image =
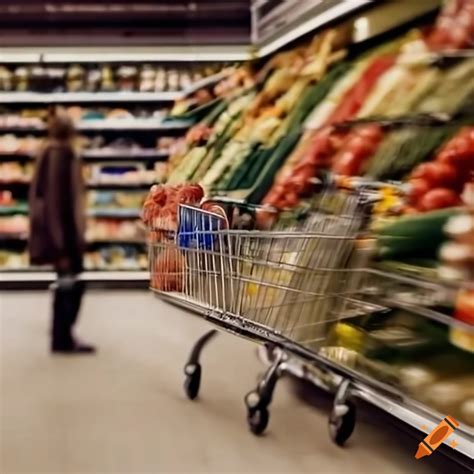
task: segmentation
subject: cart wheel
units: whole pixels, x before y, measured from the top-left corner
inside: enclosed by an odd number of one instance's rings
[[[356,409],[354,404],[347,400],[343,405],[339,405],[339,407],[347,408],[346,414],[338,415],[334,409],[329,417],[329,431],[332,441],[339,446],[343,446],[344,444],[349,438],[353,432],[356,420]]]
[[[201,379],[201,366],[198,362],[197,364],[190,364],[186,365],[185,370],[185,374],[184,389],[187,396],[190,400],[195,400],[199,392]]]
[[[260,435],[264,432],[268,425],[269,419],[269,410],[265,407],[260,407],[252,409],[248,409],[247,419],[249,426],[251,432],[256,435]]]

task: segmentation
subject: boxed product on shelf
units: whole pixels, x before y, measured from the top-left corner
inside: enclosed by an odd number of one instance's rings
[[[88,184],[93,185],[107,184],[126,185],[142,185],[153,184],[158,180],[154,169],[149,170],[143,163],[126,162],[108,163],[89,165],[84,165],[84,175]]]
[[[27,129],[42,130],[44,127],[44,122],[42,118],[36,117],[30,117],[20,116],[13,112],[4,113],[0,113],[0,128],[13,131],[17,129],[21,130],[23,129]]]
[[[145,243],[144,229],[139,219],[131,220],[89,218],[87,222],[86,240],[90,242],[99,241],[119,241]]]
[[[13,134],[6,134],[4,135],[0,135],[0,155],[4,154],[7,155],[11,154],[14,155],[32,155],[36,153],[43,139],[33,136],[19,137]]]
[[[24,236],[28,236],[29,226],[29,220],[27,216],[22,215],[2,216],[0,214],[0,237],[17,236],[17,235]]]
[[[130,246],[106,245],[97,250],[86,252],[84,260],[84,265],[87,270],[142,270],[146,269],[148,264],[146,253],[135,246]]]
[[[128,210],[136,210],[138,211],[145,200],[146,196],[146,191],[104,191],[89,191],[87,194],[88,207],[94,209],[107,209],[112,210],[116,209],[119,210],[123,209]]]
[[[88,250],[89,256],[94,255],[95,262],[90,268],[115,269],[144,269],[145,237],[137,219],[150,184],[163,181],[167,171],[166,160],[176,141],[173,133],[154,132],[168,112],[167,108],[158,104],[144,105],[123,102],[118,95],[111,97],[110,106],[95,106],[80,102],[67,108],[70,115],[75,119],[79,133],[77,137],[77,151],[81,154],[86,187],[104,189],[88,192],[87,214],[95,217],[89,219],[86,236],[92,248]],[[24,96],[24,101],[30,99],[39,106],[5,107],[0,111],[0,127],[6,130],[0,137],[0,183],[6,191],[1,190],[0,209],[0,236],[4,238],[2,248],[13,251],[12,261],[5,264],[5,268],[28,268],[28,264],[20,265],[16,248],[21,243],[24,248],[28,231],[28,208],[27,204],[28,186],[34,171],[35,161],[43,144],[47,117],[47,95],[43,105],[35,95]],[[119,248],[126,249],[121,258],[108,263],[107,253],[97,253],[98,245],[116,242],[114,255],[121,255]],[[70,87],[78,89],[82,80],[82,68],[71,68],[67,77]],[[33,88],[39,87],[39,69],[35,69],[30,76],[20,71],[25,81],[34,80]],[[122,69],[120,73],[121,87],[128,89],[129,71]],[[120,106],[112,104],[115,98],[120,101]],[[131,243],[138,249],[129,249],[127,243]],[[29,90],[24,82],[25,91]]]
[[[24,164],[17,162],[5,162],[0,164],[0,183],[7,183],[11,182],[16,183],[27,183],[31,180],[33,173],[33,165],[29,163]]]
[[[11,270],[23,270],[28,268],[29,264],[29,257],[27,253],[23,251],[18,251],[2,248],[0,248],[0,269]]]
[[[30,65],[12,66],[6,65],[0,66],[0,91],[9,92],[39,92],[43,93],[66,92],[74,93],[81,92],[113,92],[118,91],[125,92],[130,91],[153,92],[178,91],[187,89],[192,83],[214,74],[227,66],[225,64],[220,66],[213,64],[200,66],[196,65],[190,67],[173,65],[168,66],[149,64],[126,63],[117,65],[101,64],[91,64],[56,65],[38,64]]]

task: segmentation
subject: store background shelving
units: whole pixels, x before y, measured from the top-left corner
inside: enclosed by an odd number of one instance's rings
[[[108,274],[115,283],[119,280],[144,283],[147,278],[145,233],[140,226],[140,205],[151,185],[159,180],[159,176],[152,170],[160,166],[165,166],[174,141],[188,129],[190,122],[166,118],[174,101],[188,97],[203,87],[211,87],[226,76],[232,70],[223,63],[215,63],[212,67],[223,71],[203,77],[181,90],[146,92],[135,90],[111,91],[0,91],[0,124],[0,146],[3,138],[5,149],[0,151],[0,191],[3,195],[3,200],[13,197],[13,202],[0,204],[0,263],[4,252],[15,254],[0,270],[6,273],[3,283],[11,276],[16,284],[30,284],[37,276],[42,282],[43,269],[27,267],[26,245],[27,241],[27,197],[32,170],[36,159],[36,151],[46,130],[43,118],[22,125],[22,118],[12,122],[11,116],[16,117],[24,110],[40,111],[52,104],[96,109],[100,112],[117,108],[134,111],[141,108],[138,117],[129,117],[76,120],[76,128],[79,134],[92,140],[101,137],[102,145],[83,149],[81,155],[85,173],[93,168],[99,172],[99,179],[90,178],[85,180],[89,202],[87,213],[89,229],[88,234],[95,235],[93,229],[100,226],[102,230],[99,237],[87,237],[86,269],[95,270],[93,280],[107,279]],[[7,135],[11,141],[11,135],[17,137],[13,147],[35,136],[37,141],[26,150],[21,148],[17,151],[4,142]],[[113,206],[119,192],[124,200],[135,195],[134,206]],[[124,172],[136,169],[137,176],[146,173],[146,179],[132,178],[123,180]],[[23,167],[23,172],[15,173],[12,179],[11,165]],[[122,269],[112,258],[120,258],[121,252],[124,263]],[[100,205],[105,195],[112,199],[112,203]],[[127,256],[136,254],[135,269]],[[7,231],[5,226],[13,220],[17,224]],[[117,230],[127,229],[127,235],[116,234]],[[103,235],[107,225],[113,231],[108,235]],[[101,168],[108,170],[109,174],[100,175]],[[159,140],[164,137],[166,148],[162,147]],[[91,192],[98,202],[91,204]],[[16,65],[8,64],[9,71],[13,71]],[[98,260],[100,264],[91,268],[91,263]],[[160,110],[156,117],[152,116],[154,110]],[[126,137],[125,143],[120,143],[121,137]],[[100,254],[104,254],[104,262],[100,261]],[[143,118],[143,110],[150,116]],[[41,65],[46,72],[48,66]],[[97,276],[105,271],[104,277]],[[158,63],[157,68],[164,66]]]

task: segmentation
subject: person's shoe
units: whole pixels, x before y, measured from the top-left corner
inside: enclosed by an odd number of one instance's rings
[[[62,354],[78,354],[91,355],[96,353],[96,349],[94,346],[80,342],[75,341],[69,344],[53,343],[51,349],[51,353]]]

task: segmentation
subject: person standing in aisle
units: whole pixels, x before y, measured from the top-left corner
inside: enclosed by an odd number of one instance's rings
[[[96,352],[94,347],[80,342],[73,336],[73,327],[77,320],[85,285],[77,278],[83,268],[83,257],[85,246],[84,234],[85,230],[85,212],[84,201],[85,193],[80,160],[74,149],[75,129],[72,121],[63,108],[50,108],[48,120],[48,137],[38,156],[29,196],[30,224],[29,250],[31,263],[43,265],[48,264],[53,266],[57,274],[57,280],[54,286],[54,295],[51,334],[51,351],[55,353],[90,354]]]

